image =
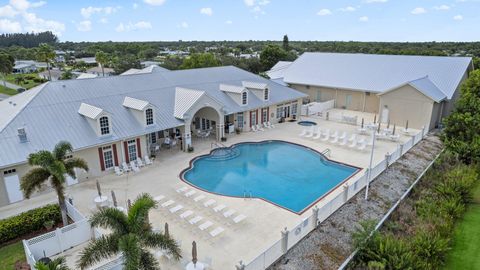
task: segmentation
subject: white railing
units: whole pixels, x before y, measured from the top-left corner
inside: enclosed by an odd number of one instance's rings
[[[320,208],[317,213],[315,208],[309,216],[286,233],[276,242],[255,258],[245,265],[245,270],[263,270],[267,268],[271,265],[305,237],[309,233],[315,229],[317,225],[324,221],[350,199],[366,186],[367,180],[367,171],[354,181],[340,187],[335,191],[336,195]],[[408,141],[401,145],[392,153],[387,156],[372,169],[371,179],[378,177],[388,166],[397,160],[405,153],[421,140],[425,134],[425,129],[417,135],[411,137]]]
[[[67,201],[66,204],[67,212],[70,218],[75,222],[86,219],[85,218],[85,216],[78,211],[74,206]]]
[[[327,110],[334,108],[335,101],[333,100],[329,100],[331,101],[321,102],[312,102],[308,104],[304,105],[302,105],[301,110],[301,114],[302,116],[306,116],[317,115]]]
[[[94,270],[119,270],[123,269],[123,258],[124,257],[120,256],[116,258],[103,264],[94,268]]]

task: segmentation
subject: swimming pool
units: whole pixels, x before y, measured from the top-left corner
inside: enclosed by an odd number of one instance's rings
[[[312,121],[299,121],[298,124],[304,126],[313,126],[317,125],[317,123]]]
[[[331,161],[312,149],[299,145],[282,141],[266,141],[258,143],[240,143],[228,148],[221,148],[213,150],[210,154],[198,157],[192,160],[190,166],[181,173],[181,178],[188,183],[206,191],[222,195],[238,197],[250,196],[262,199],[299,214],[360,170],[359,168]]]

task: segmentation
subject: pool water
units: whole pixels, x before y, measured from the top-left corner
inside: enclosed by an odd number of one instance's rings
[[[306,147],[282,141],[268,141],[259,143],[241,143],[228,148],[215,149],[210,155],[201,156],[193,160],[191,167],[182,173],[182,179],[201,189],[221,195],[240,197],[249,196],[260,198],[297,213],[301,213],[323,196],[357,172],[359,168],[346,165],[327,160],[323,155]]]

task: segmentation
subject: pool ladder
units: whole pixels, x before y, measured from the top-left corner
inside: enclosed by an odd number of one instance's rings
[[[253,195],[252,197],[252,192],[251,191],[247,192],[247,190],[244,190],[244,199],[252,199]]]
[[[326,149],[320,153],[326,156],[330,157],[331,153],[331,149],[328,148]]]
[[[227,146],[219,142],[212,142],[211,145],[211,149],[216,148],[227,148]]]

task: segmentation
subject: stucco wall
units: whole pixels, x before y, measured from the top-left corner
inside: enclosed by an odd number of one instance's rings
[[[407,85],[386,93],[380,96],[380,107],[388,106],[389,112],[389,119],[392,124],[396,124],[403,127],[408,119],[409,122],[409,127],[419,129],[424,126],[429,128],[433,109],[433,100],[424,95],[409,85]]]

